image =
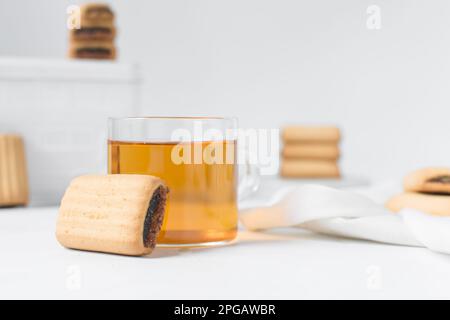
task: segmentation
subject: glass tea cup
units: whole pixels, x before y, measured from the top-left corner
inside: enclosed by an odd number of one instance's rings
[[[238,209],[237,205],[238,195],[247,195],[258,186],[258,173],[254,165],[245,164],[241,181],[238,181],[237,132],[237,118],[205,117],[131,117],[129,118],[110,118],[108,125],[108,173],[113,174],[146,174],[159,177],[165,181],[170,189],[164,221],[157,242],[159,246],[199,246],[223,244],[233,240],[237,236],[238,216]]]

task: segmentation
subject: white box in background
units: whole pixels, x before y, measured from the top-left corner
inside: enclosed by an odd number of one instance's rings
[[[77,175],[88,173],[105,173],[107,162],[107,117],[132,116],[137,114],[140,94],[139,89],[140,80],[136,66],[111,62],[26,59],[0,58],[0,132],[12,132],[22,134],[25,140],[31,196],[31,205],[53,205],[58,204],[70,180]]]

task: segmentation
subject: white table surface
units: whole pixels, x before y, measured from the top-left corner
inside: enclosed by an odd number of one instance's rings
[[[0,298],[59,298],[63,299],[96,298],[177,299],[245,299],[282,298],[291,299],[314,298],[450,298],[450,256],[434,253],[424,249],[389,245],[317,235],[299,230],[279,230],[268,233],[257,233],[241,232],[235,244],[218,248],[186,250],[157,248],[151,256],[140,258],[76,251],[62,248],[57,242],[54,235],[57,208],[0,209]]]

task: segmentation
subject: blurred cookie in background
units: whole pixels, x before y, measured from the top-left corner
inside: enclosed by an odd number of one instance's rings
[[[335,161],[325,160],[320,160],[318,159],[314,160],[296,159],[298,160],[284,159],[281,165],[281,175],[284,177],[290,177],[313,178],[336,178],[340,177],[339,167]]]
[[[404,187],[405,191],[414,192],[428,193],[445,194],[450,194],[450,168],[440,167],[432,167],[430,168],[424,168],[413,172],[407,175],[404,180]]]
[[[111,26],[95,26],[93,27],[86,27],[79,29],[72,29],[70,32],[70,39],[72,42],[83,41],[97,40],[106,41],[113,41],[115,37],[116,32],[115,27]]]
[[[113,23],[115,18],[114,13],[108,4],[102,3],[87,3],[80,6],[81,16],[81,27],[88,26],[103,23]]]
[[[73,58],[88,59],[115,59],[116,55],[116,50],[113,44],[107,42],[101,41],[84,41],[82,42],[75,42],[71,43],[69,50],[69,56]]]
[[[284,159],[294,159],[298,158],[307,159],[317,159],[338,160],[340,155],[340,151],[338,145],[333,143],[301,143],[297,144],[286,144],[282,151],[282,155]]]
[[[408,174],[404,179],[403,188],[404,186],[404,192],[390,198],[385,204],[386,208],[394,212],[398,212],[404,209],[415,209],[432,215],[445,216],[450,216],[450,168],[442,167],[430,167],[414,171]]]
[[[338,143],[341,137],[340,128],[333,126],[285,126],[282,131],[282,138],[285,143],[290,143],[295,144],[302,143]]]
[[[28,187],[28,181],[24,145],[22,137],[12,134],[0,134],[0,207],[6,207],[24,205],[28,203],[29,196]]]
[[[399,212],[404,209],[414,209],[426,213],[433,215],[440,216],[450,216],[450,196],[446,195],[436,194],[430,194],[410,192],[405,192],[394,196],[388,200],[385,204],[386,208],[394,212]]]

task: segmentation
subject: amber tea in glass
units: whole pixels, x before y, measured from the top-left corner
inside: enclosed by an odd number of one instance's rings
[[[225,130],[235,128],[236,124],[234,119],[218,118],[153,118],[132,118],[110,119],[108,147],[108,171],[112,174],[146,174],[163,178],[170,189],[163,226],[158,238],[158,245],[172,245],[176,246],[216,244],[231,241],[236,237],[238,216],[237,203],[237,184],[236,141],[232,139],[225,139]],[[190,141],[173,141],[173,131],[181,129],[190,134],[201,126],[204,131],[213,128],[216,132],[215,139],[197,138]],[[223,139],[217,138],[217,132],[224,132]]]

